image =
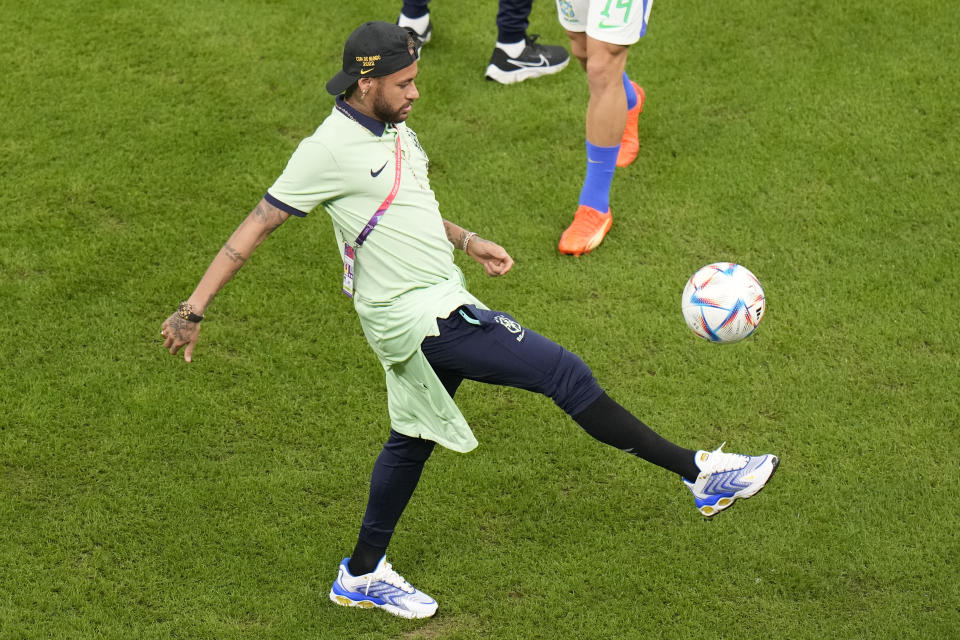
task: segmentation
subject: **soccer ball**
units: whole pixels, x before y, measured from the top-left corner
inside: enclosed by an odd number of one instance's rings
[[[705,266],[697,271],[688,281],[682,293],[682,311],[685,321],[694,333],[707,340],[720,343],[731,343],[739,341],[752,334],[764,316],[766,306],[763,289],[754,274],[741,265],[728,262],[719,262]]]

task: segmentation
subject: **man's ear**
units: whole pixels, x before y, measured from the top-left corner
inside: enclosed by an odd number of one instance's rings
[[[358,81],[358,88],[362,94],[366,94],[370,90],[372,89],[375,83],[375,78],[360,78]]]

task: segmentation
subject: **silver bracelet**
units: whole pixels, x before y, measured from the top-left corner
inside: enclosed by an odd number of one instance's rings
[[[464,237],[462,242],[461,249],[466,252],[470,241],[476,236],[479,235],[475,232],[468,232]]]

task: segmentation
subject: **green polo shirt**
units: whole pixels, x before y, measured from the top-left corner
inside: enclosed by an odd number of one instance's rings
[[[352,245],[392,189],[395,179],[397,139],[401,149],[401,172],[398,193],[372,232],[356,251],[354,305],[365,336],[385,369],[392,429],[406,435],[433,440],[450,449],[466,452],[478,444],[466,421],[421,352],[420,345],[425,336],[438,335],[437,321],[464,303],[484,306],[466,290],[463,274],[453,261],[453,247],[446,237],[439,206],[427,179],[428,159],[413,131],[403,123],[390,126],[362,115],[339,98],[333,110],[313,134],[300,143],[279,179],[267,190],[266,201],[287,212],[302,217],[321,204],[331,217],[337,251],[342,257],[344,242]]]

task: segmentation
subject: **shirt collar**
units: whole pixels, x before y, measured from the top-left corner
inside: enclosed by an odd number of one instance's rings
[[[386,127],[385,123],[363,114],[347,103],[343,96],[341,95],[336,97],[336,109],[340,111],[345,115],[358,123],[367,129],[373,134],[378,137],[382,137]]]

